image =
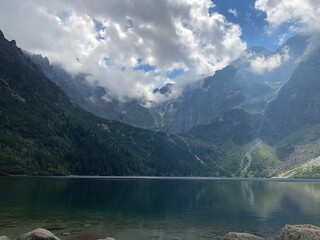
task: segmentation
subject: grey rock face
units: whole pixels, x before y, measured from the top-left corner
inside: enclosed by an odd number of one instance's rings
[[[17,240],[60,240],[59,238],[49,231],[45,229],[41,228],[38,228],[34,230],[25,234],[24,234],[17,238]]]
[[[304,127],[313,126],[320,123],[320,77],[320,48],[299,64],[297,68],[293,73],[290,80],[281,88],[276,99],[271,102],[265,112],[265,118],[260,133],[261,137],[270,141],[280,140],[286,137]]]
[[[309,224],[304,224],[306,225],[285,225],[276,236],[275,240],[319,240],[320,238],[320,228]]]
[[[239,233],[235,232],[231,232],[229,233],[225,236],[224,237],[222,240],[263,240],[266,239],[252,234],[246,233]]]

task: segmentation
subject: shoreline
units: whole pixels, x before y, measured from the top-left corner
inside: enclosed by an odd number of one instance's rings
[[[274,239],[277,240],[320,240],[320,228],[316,226],[310,224],[296,225],[289,225],[287,224],[279,230]],[[63,238],[60,238],[48,230],[43,228],[38,228],[23,234],[16,238],[15,240],[63,240]],[[221,240],[266,240],[266,238],[262,236],[255,235],[251,233],[241,232],[228,232]],[[82,237],[74,238],[80,240],[117,240],[111,236],[104,237],[102,238],[98,236],[92,235],[83,235]],[[6,236],[0,236],[0,240],[10,240],[10,238]],[[181,240],[183,239],[174,237],[173,240]],[[66,234],[65,236],[70,236]]]
[[[243,177],[204,177],[198,176],[200,177],[194,176],[101,176],[79,175],[72,175],[60,176],[50,175],[46,176],[40,175],[36,176],[28,175],[0,175],[0,178],[55,178],[60,179],[58,178],[65,179],[112,179],[127,179],[129,180],[133,179],[150,180],[210,180],[217,181],[221,180],[226,181],[258,181],[281,182],[320,182],[319,178],[281,178],[276,177],[266,178],[253,177],[249,178]]]

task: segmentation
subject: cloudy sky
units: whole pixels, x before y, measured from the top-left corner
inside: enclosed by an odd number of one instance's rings
[[[290,37],[301,32],[308,34],[312,32],[314,47],[320,36],[320,26],[318,18],[320,14],[320,0],[166,0],[60,0],[0,0],[0,28],[9,40],[15,39],[20,47],[33,53],[41,54],[48,57],[52,63],[61,64],[70,74],[87,73],[89,82],[94,82],[109,89],[112,94],[119,99],[138,98],[147,101],[160,101],[161,96],[152,93],[153,89],[172,81],[182,88],[188,83],[213,74],[243,55],[247,49],[253,46],[262,46],[273,52]],[[278,54],[265,59],[260,56],[251,58],[252,64],[256,64],[260,72],[270,70],[269,66],[278,66],[285,57]]]

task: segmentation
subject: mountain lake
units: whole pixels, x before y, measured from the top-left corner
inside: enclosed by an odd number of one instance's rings
[[[279,230],[286,224],[303,224],[308,223],[320,226],[320,181],[314,180],[215,178],[188,178],[126,177],[0,177],[0,235],[6,235],[12,239],[35,228],[42,227],[49,229],[61,239],[91,240],[99,238],[113,237],[117,240],[155,240],[166,239],[171,240],[220,239],[227,233],[231,231],[247,232],[263,236],[272,239]]]

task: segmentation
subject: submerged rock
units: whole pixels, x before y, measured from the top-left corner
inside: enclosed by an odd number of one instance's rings
[[[98,239],[101,240],[115,240],[115,239],[111,237],[108,237],[104,239]]]
[[[53,225],[49,225],[42,227],[45,229],[50,230],[48,231],[58,230],[62,230],[67,228],[65,225],[61,224],[51,224]]]
[[[320,240],[320,228],[313,225],[307,224],[303,225],[285,225],[280,231],[277,235],[275,239],[278,240]]]
[[[45,229],[41,228],[38,228],[34,230],[25,234],[24,234],[17,238],[17,240],[60,240],[59,238],[49,231]]]
[[[264,240],[266,239],[252,234],[246,233],[239,233],[235,232],[232,232],[228,233],[228,234],[224,236],[222,240]]]
[[[99,240],[104,238],[101,236],[91,234],[85,233],[78,235],[73,239],[78,240]]]

